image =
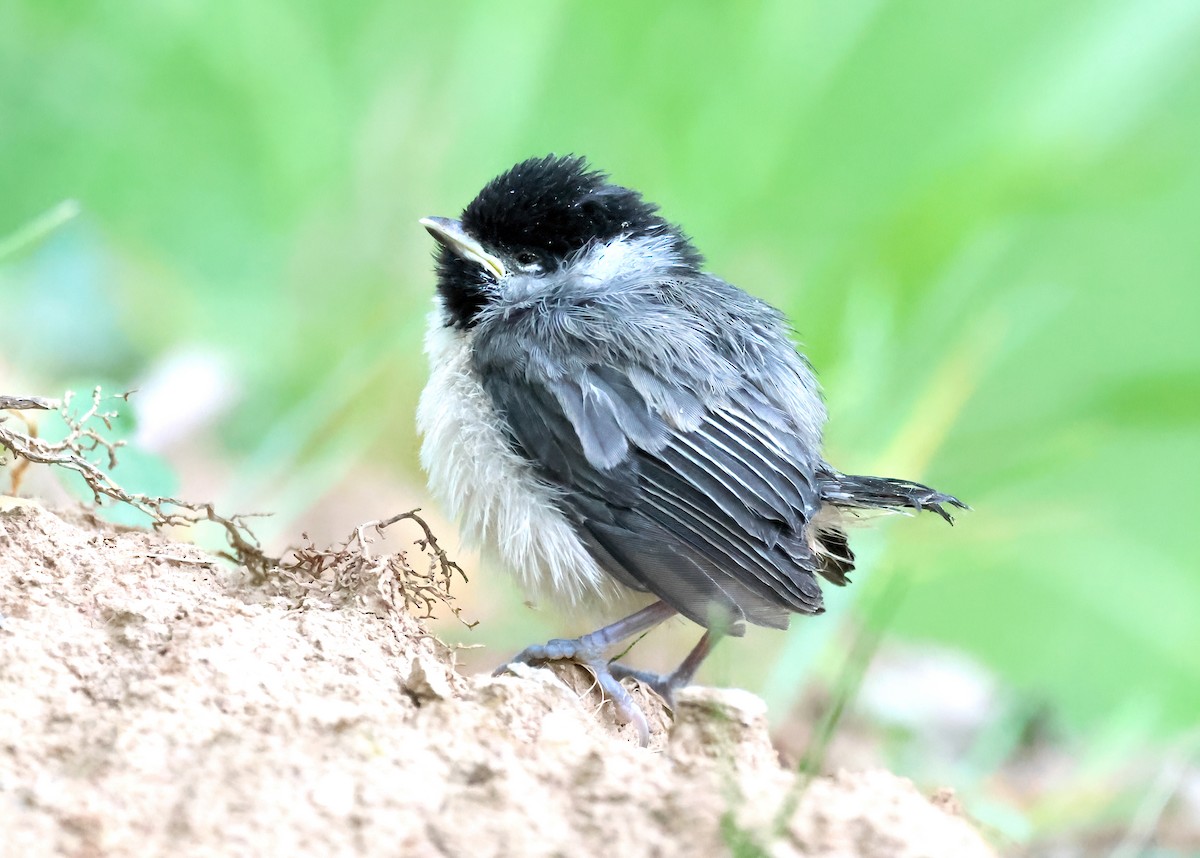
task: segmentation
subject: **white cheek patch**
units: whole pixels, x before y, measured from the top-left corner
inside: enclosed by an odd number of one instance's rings
[[[498,299],[491,311],[503,313],[530,307],[539,300],[557,294],[571,294],[595,288],[599,283],[618,291],[626,284],[644,283],[659,274],[668,275],[680,262],[671,237],[659,237],[632,239],[621,236],[604,245],[596,245],[561,269],[547,275],[511,273],[501,281],[497,288]]]
[[[546,289],[543,282],[537,275],[525,274],[511,274],[503,280],[498,290],[501,299],[508,303],[520,305],[535,298]]]
[[[526,461],[510,448],[490,399],[470,364],[472,334],[446,326],[443,310],[431,313],[425,345],[432,373],[419,401],[416,424],[423,437],[420,457],[432,493],[446,511],[459,521],[464,544],[500,561],[513,573],[527,593],[572,609],[628,602],[631,592],[602,570],[583,546],[570,523],[558,509],[556,490],[539,479]]]
[[[617,282],[635,276],[641,280],[652,278],[656,273],[668,271],[677,265],[679,260],[670,237],[656,237],[632,239],[626,237],[619,237],[604,245],[599,245],[573,263],[568,270],[570,274],[602,281]]]

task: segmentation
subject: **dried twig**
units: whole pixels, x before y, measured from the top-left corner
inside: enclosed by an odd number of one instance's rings
[[[91,404],[79,415],[71,408],[76,395],[68,390],[59,407],[59,413],[69,430],[65,438],[53,443],[29,434],[22,433],[5,426],[0,415],[0,444],[25,462],[61,467],[79,474],[93,494],[97,506],[106,498],[128,505],[147,515],[155,529],[170,526],[190,526],[202,521],[210,521],[223,528],[232,552],[223,554],[261,576],[278,561],[265,555],[257,539],[246,523],[247,515],[224,516],[216,511],[212,502],[202,503],[130,492],[117,483],[107,472],[117,465],[117,451],[126,442],[108,440],[94,424],[97,420],[109,431],[118,412],[101,410],[104,399],[100,386],[92,390]],[[25,407],[43,409],[54,406],[51,400],[34,397],[8,397],[0,398],[9,410],[20,410]],[[126,401],[129,393],[116,397]],[[28,406],[13,404],[20,402],[34,403]]]
[[[38,397],[27,397],[0,395],[0,411],[5,410],[55,410],[61,408],[61,401]],[[0,420],[4,419],[0,415]]]
[[[385,519],[360,524],[344,543],[321,549],[311,543],[289,551],[285,560],[267,556],[246,520],[252,516],[241,514],[227,516],[217,512],[211,502],[202,503],[130,492],[118,484],[108,473],[117,463],[117,451],[125,442],[108,440],[96,425],[97,421],[110,431],[117,412],[102,410],[103,398],[99,386],[92,391],[91,404],[79,415],[72,408],[75,394],[68,392],[60,402],[38,397],[0,396],[0,410],[58,410],[69,431],[64,439],[53,443],[38,437],[33,425],[26,434],[4,424],[5,416],[0,413],[0,445],[16,455],[18,468],[31,463],[61,467],[81,475],[98,505],[106,498],[136,508],[148,516],[155,528],[211,522],[223,529],[231,550],[223,555],[249,570],[253,582],[266,585],[280,594],[303,599],[316,594],[341,602],[355,596],[381,602],[384,610],[406,610],[421,618],[430,618],[436,605],[445,604],[466,626],[458,607],[451,604],[450,585],[455,573],[466,581],[465,573],[441,548],[428,524],[414,510]],[[414,543],[427,557],[427,566],[422,570],[410,564],[406,551],[374,555],[370,531],[380,538],[386,529],[404,520],[415,522],[422,534]]]
[[[438,544],[429,526],[414,510],[384,520],[370,521],[358,525],[344,542],[327,548],[317,548],[313,543],[294,549],[272,572],[272,585],[277,592],[303,601],[311,596],[342,602],[355,598],[363,598],[386,611],[404,610],[422,619],[431,618],[437,605],[445,605],[465,625],[472,628],[475,623],[464,620],[450,593],[450,585],[456,573],[466,582],[466,575]],[[428,564],[422,569],[410,563],[407,552],[374,553],[372,536],[381,537],[387,528],[403,520],[413,521],[423,533],[414,543],[426,556]]]

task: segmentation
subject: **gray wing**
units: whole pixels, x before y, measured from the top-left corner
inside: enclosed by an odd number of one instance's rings
[[[804,448],[783,412],[749,381],[712,408],[684,387],[657,380],[640,367],[625,371],[607,366],[591,366],[546,382],[531,381],[525,373],[491,371],[483,384],[509,426],[512,442],[546,481],[563,489],[566,511],[599,563],[625,585],[651,592],[700,625],[726,624],[738,634],[743,621],[785,629],[791,612],[818,613],[823,600],[813,573],[818,566],[804,532],[820,505],[815,451]],[[649,383],[659,386],[643,397]]]

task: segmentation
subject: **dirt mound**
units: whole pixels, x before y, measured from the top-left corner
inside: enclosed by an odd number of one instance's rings
[[[673,726],[661,707],[652,709],[656,747],[645,751],[600,705],[582,672],[525,669],[520,676],[466,677],[454,670],[452,654],[408,616],[334,605],[314,589],[298,600],[246,586],[196,548],[142,532],[121,532],[26,505],[0,514],[0,855],[62,855],[681,855],[758,854],[844,856],[988,856],[992,852],[949,802],[931,803],[908,782],[885,772],[842,774],[796,789],[796,777],[780,767],[767,736],[763,703],[745,692],[693,689],[684,694]]]

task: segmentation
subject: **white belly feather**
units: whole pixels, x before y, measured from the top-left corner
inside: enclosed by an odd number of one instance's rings
[[[644,594],[636,594],[605,573],[581,544],[572,527],[556,505],[556,490],[536,477],[529,464],[509,447],[493,405],[470,364],[472,333],[445,326],[443,313],[437,309],[430,317],[426,346],[431,375],[418,403],[417,424],[422,437],[421,458],[432,494],[459,523],[464,546],[481,550],[485,561],[497,560],[513,574],[532,600],[545,599],[566,608],[591,608],[620,603],[632,605],[648,601]]]

